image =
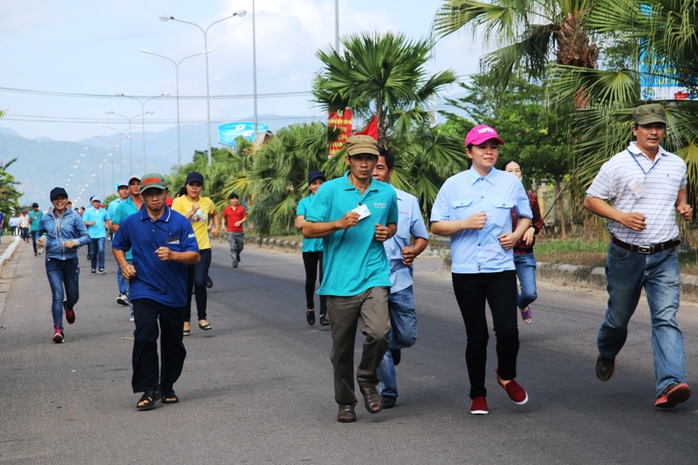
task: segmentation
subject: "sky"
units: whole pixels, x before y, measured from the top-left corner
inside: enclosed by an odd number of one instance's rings
[[[211,105],[211,120],[223,122],[249,119],[254,114],[253,55],[256,59],[258,115],[279,114],[284,125],[322,116],[324,112],[312,102],[309,94],[314,74],[322,68],[315,51],[335,47],[335,0],[255,0],[254,22],[256,33],[253,41],[253,0],[117,0],[26,0],[0,2],[0,109],[7,115],[0,119],[0,128],[10,128],[26,138],[49,137],[58,140],[76,141],[96,135],[105,136],[127,129],[129,118],[136,128],[144,111],[155,111],[144,117],[147,132],[177,127],[176,97],[178,81],[181,124],[207,122],[205,55],[190,57],[180,62],[178,79],[174,62],[139,51],[145,49],[177,61],[204,52],[204,34],[195,26],[175,21],[162,22],[158,17],[166,15],[207,28]],[[414,40],[428,37],[440,0],[405,1],[401,0],[339,0],[339,34],[397,31]],[[438,42],[427,68],[432,72],[451,68],[461,80],[477,71],[482,48],[465,32],[454,34]],[[248,15],[212,23],[244,9]],[[463,95],[455,84],[442,95]],[[167,92],[170,96],[147,100]]]

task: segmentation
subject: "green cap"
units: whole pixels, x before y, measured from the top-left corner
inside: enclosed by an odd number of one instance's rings
[[[666,125],[666,116],[664,108],[661,104],[647,104],[636,107],[633,112],[633,120],[636,125],[646,125],[654,123],[661,123]]]
[[[160,189],[164,190],[168,188],[167,182],[161,174],[157,173],[150,173],[145,175],[141,178],[140,187],[140,192],[142,193],[148,189],[153,188]]]

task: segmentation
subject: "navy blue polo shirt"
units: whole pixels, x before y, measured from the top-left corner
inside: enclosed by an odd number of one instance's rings
[[[160,260],[155,252],[160,246],[166,246],[176,252],[199,251],[197,241],[189,219],[165,206],[166,210],[162,217],[154,221],[148,216],[146,208],[125,218],[113,239],[112,248],[124,251],[131,249],[136,275],[129,281],[130,289],[130,298],[134,300],[144,298],[153,300],[172,307],[185,307],[187,298],[187,265],[178,262]]]

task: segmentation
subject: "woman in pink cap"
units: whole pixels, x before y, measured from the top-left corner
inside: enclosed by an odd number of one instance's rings
[[[489,334],[485,311],[487,302],[490,307],[496,341],[497,361],[496,380],[514,403],[521,405],[528,401],[528,393],[515,381],[519,344],[517,322],[517,297],[516,274],[512,248],[521,238],[530,225],[532,215],[527,194],[521,182],[515,175],[496,169],[500,145],[505,144],[494,128],[484,125],[473,127],[465,139],[466,153],[471,162],[471,168],[447,179],[440,190],[433,206],[431,217],[433,234],[451,237],[452,279],[455,295],[466,327],[467,343],[465,356],[470,383],[471,414],[489,414],[486,396],[485,377]],[[516,229],[512,230],[511,209],[517,213],[518,221]]]

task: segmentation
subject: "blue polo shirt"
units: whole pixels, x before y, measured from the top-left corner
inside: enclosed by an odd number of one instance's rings
[[[149,217],[145,208],[136,214],[129,216],[121,223],[112,243],[112,248],[123,251],[132,249],[133,263],[137,273],[129,282],[131,299],[150,299],[171,307],[185,307],[187,299],[187,265],[173,261],[161,261],[155,252],[160,246],[166,246],[177,252],[194,251],[199,252],[195,234],[188,219],[167,207],[162,217],[154,221]]]
[[[105,224],[107,220],[107,213],[105,209],[101,208],[98,210],[94,208],[89,208],[82,217],[84,222],[90,222],[95,221],[95,224],[87,227],[89,235],[92,239],[105,238],[106,234]]]
[[[452,272],[465,274],[476,273],[495,273],[514,269],[513,249],[505,250],[499,242],[498,235],[512,232],[511,211],[513,207],[518,217],[532,218],[529,200],[521,181],[513,174],[493,168],[484,178],[472,168],[448,178],[441,188],[432,207],[431,222],[463,220],[478,212],[485,212],[487,219],[483,229],[472,229],[462,230],[450,236],[451,245]]]
[[[406,266],[403,262],[402,249],[410,245],[411,237],[422,238],[428,240],[429,236],[428,231],[422,217],[421,209],[417,197],[396,188],[397,200],[399,216],[397,232],[393,237],[384,242],[384,247],[390,263],[391,276],[391,294],[407,288],[413,284],[413,265]]]
[[[125,200],[120,202],[115,209],[112,218],[112,223],[120,226],[123,221],[128,217],[133,214],[138,213],[139,210],[133,202],[131,195]],[[126,253],[126,259],[130,261],[132,258],[132,254],[129,249]]]
[[[322,238],[304,238],[302,245],[302,252],[322,252],[323,250]],[[309,209],[315,196],[314,194],[311,194],[307,197],[302,199],[299,203],[297,207],[296,216],[302,216],[306,217]]]
[[[383,244],[375,239],[375,224],[379,223],[384,226],[398,223],[397,197],[395,190],[388,184],[371,179],[371,183],[363,195],[349,182],[348,171],[343,177],[323,183],[316,195],[306,216],[306,220],[313,222],[329,222],[342,219],[345,214],[361,205],[366,205],[371,213],[368,217],[361,219],[357,225],[346,230],[340,230],[323,237],[324,256],[322,285],[318,291],[319,295],[341,296],[345,297],[357,295],[371,288],[379,286],[390,287],[390,268]]]

